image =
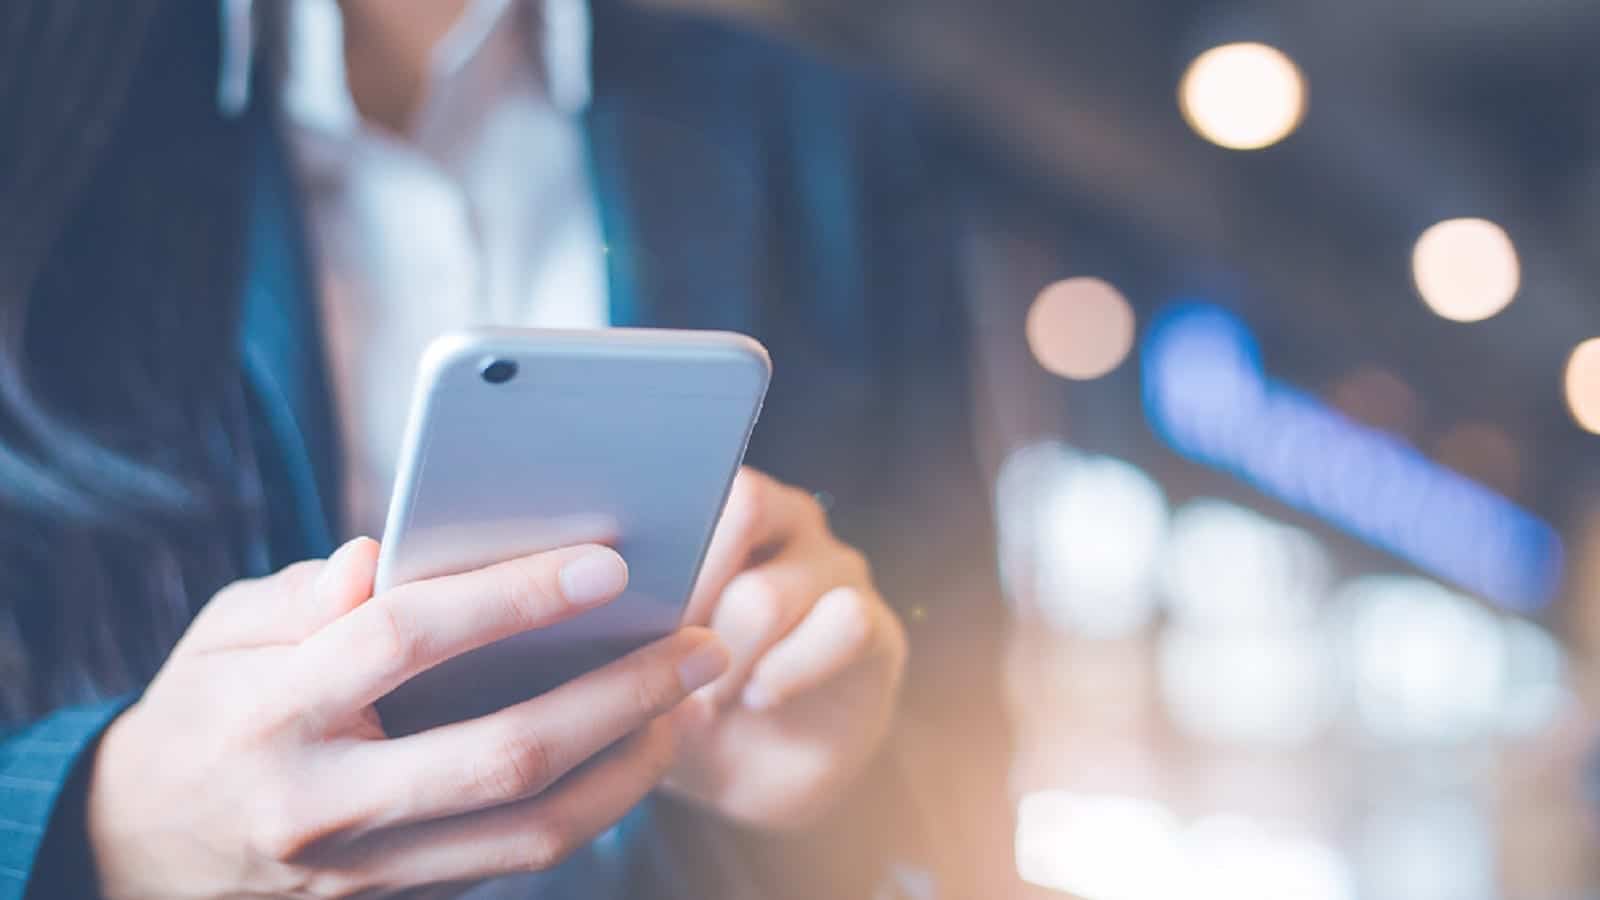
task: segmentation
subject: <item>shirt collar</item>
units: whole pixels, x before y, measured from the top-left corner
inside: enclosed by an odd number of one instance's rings
[[[561,112],[574,116],[587,108],[591,95],[590,49],[591,23],[587,0],[470,0],[461,18],[435,47],[430,66],[430,81],[450,76],[475,55],[497,28],[515,26],[512,7],[522,3],[528,13],[530,50],[536,69],[544,72],[543,87],[552,104]],[[285,113],[295,125],[338,134],[352,133],[360,126],[360,116],[348,88],[343,45],[343,16],[337,0],[291,0],[288,18],[288,57],[282,96]]]

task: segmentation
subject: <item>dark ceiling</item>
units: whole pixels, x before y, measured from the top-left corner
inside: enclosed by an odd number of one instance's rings
[[[1584,435],[1568,418],[1561,400],[1562,363],[1576,342],[1600,330],[1600,3],[1592,0],[1355,0],[1236,5],[1180,0],[1126,0],[1114,4],[1049,0],[672,0],[751,17],[840,54],[880,66],[948,108],[969,134],[1008,169],[1135,236],[1145,255],[1174,271],[1174,290],[1189,276],[1210,286],[1220,269],[1238,289],[1228,301],[1258,325],[1271,368],[1313,390],[1364,364],[1387,368],[1416,388],[1432,432],[1464,420],[1494,423],[1517,439],[1530,475],[1520,499],[1558,519],[1566,518],[1574,480],[1591,481],[1600,438]],[[1175,87],[1186,62],[1209,45],[1234,40],[1266,40],[1295,58],[1309,82],[1309,112],[1300,129],[1281,145],[1251,154],[1221,150],[1191,134],[1176,111]],[[1472,215],[1494,219],[1510,232],[1522,258],[1523,284],[1515,304],[1489,322],[1450,324],[1427,311],[1412,293],[1408,270],[1411,245],[1420,230],[1441,218]],[[1143,312],[1165,298],[1144,298]]]

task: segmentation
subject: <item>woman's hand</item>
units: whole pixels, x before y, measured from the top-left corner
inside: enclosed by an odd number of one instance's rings
[[[377,544],[358,539],[324,562],[303,563],[267,578],[235,584],[219,593],[197,618],[143,697],[108,729],[97,751],[88,792],[87,829],[103,896],[111,900],[276,896],[315,898],[388,896],[419,886],[458,883],[550,867],[615,822],[656,785],[674,757],[676,724],[670,714],[689,693],[713,680],[728,666],[727,650],[704,629],[686,629],[549,693],[485,717],[387,740],[371,704],[407,679],[451,657],[519,632],[544,627],[618,596],[627,580],[625,563],[610,549],[587,545],[542,553],[465,574],[398,587],[370,599]]]
[[[823,509],[812,495],[745,468],[736,481],[690,605],[688,621],[708,624],[729,645],[734,659],[726,676],[697,694],[685,709],[685,729],[669,786],[726,815],[761,827],[780,828],[805,824],[847,789],[883,740],[891,718],[907,651],[903,626],[877,592],[864,556],[832,535]]]

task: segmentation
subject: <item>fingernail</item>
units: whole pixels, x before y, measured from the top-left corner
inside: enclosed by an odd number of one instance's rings
[[[745,687],[741,696],[741,701],[746,708],[757,712],[766,710],[774,705],[775,698],[758,683],[752,682]]]
[[[678,670],[683,688],[686,692],[691,693],[715,680],[727,669],[729,661],[728,652],[720,641],[708,640],[694,650],[679,663]]]
[[[324,564],[318,572],[314,582],[313,589],[318,596],[328,590],[329,584],[335,573],[341,568],[353,547],[361,538],[355,538],[339,546],[326,560]]]
[[[565,599],[574,606],[591,606],[606,602],[620,594],[626,586],[628,577],[626,564],[614,551],[597,549],[568,562],[561,569],[558,576],[559,584]]]

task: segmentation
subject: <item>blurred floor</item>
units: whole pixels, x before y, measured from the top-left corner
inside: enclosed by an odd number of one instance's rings
[[[1021,804],[1017,851],[1024,877],[1069,888],[1089,900],[1155,900],[1162,897],[1297,898],[1304,900],[1566,900],[1600,896],[1600,835],[1582,783],[1595,735],[1592,716],[1575,702],[1528,736],[1423,746],[1383,745],[1333,725],[1330,733],[1297,746],[1271,747],[1207,740],[1174,725],[1163,701],[1156,643],[1149,637],[1100,642],[1063,636],[1037,617],[1024,615],[1012,640],[1009,680],[1019,748],[1011,786]],[[1064,891],[1039,891],[1040,897],[1069,895]]]

